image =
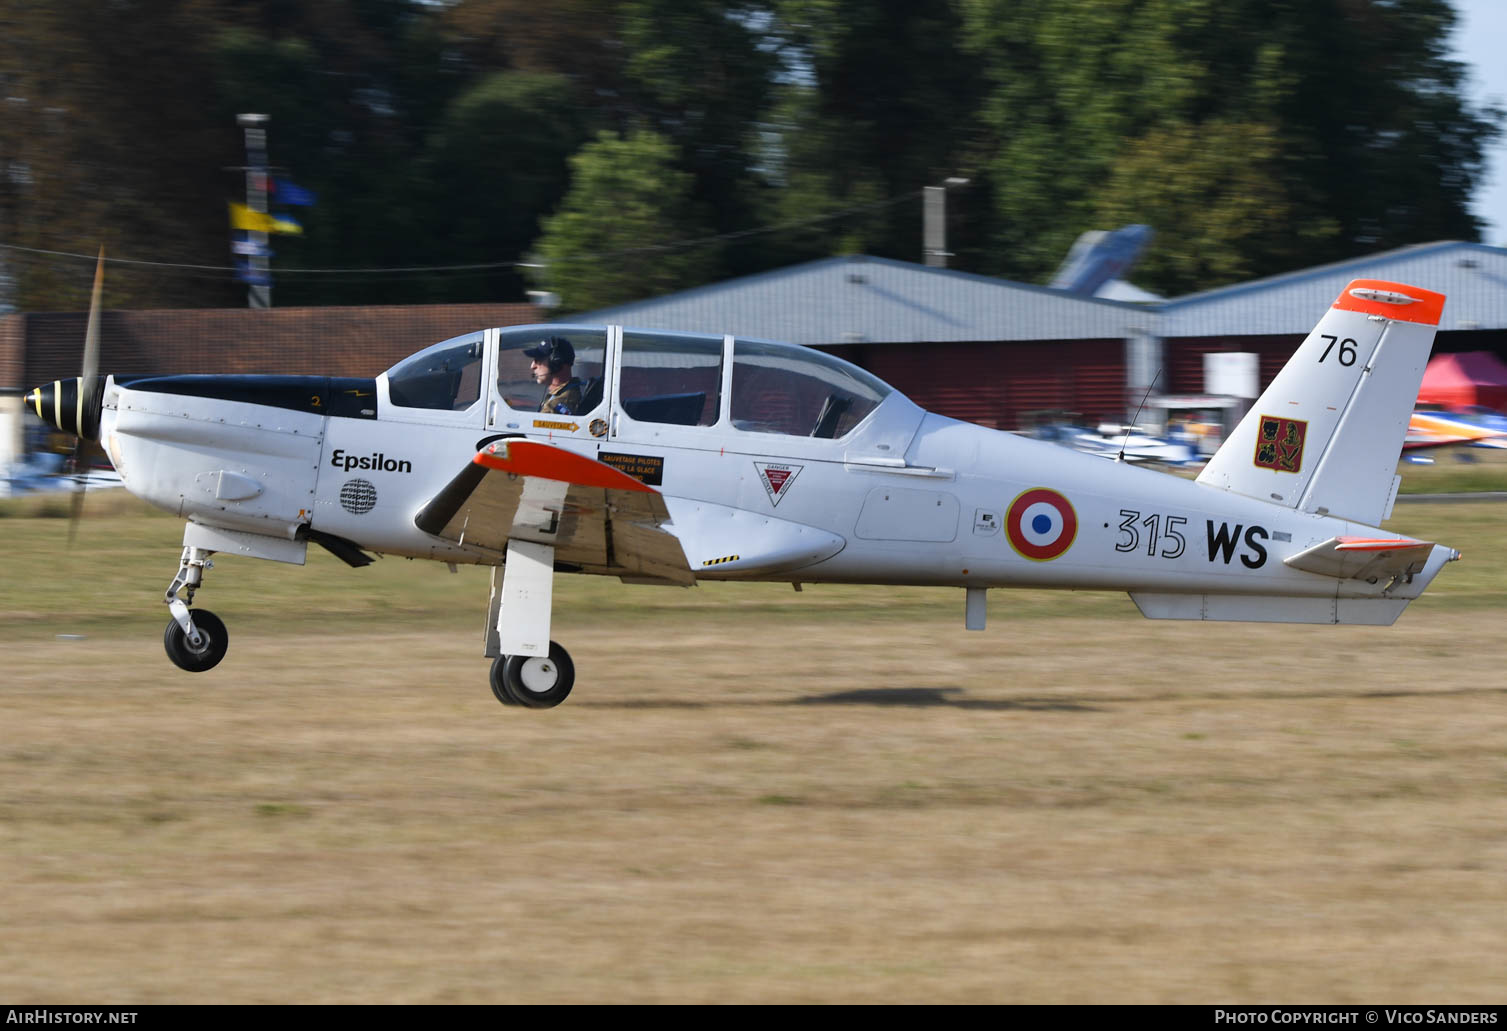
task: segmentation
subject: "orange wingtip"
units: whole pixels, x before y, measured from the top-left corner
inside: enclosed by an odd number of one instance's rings
[[[1437,326],[1442,316],[1445,295],[1416,287],[1387,281],[1358,279],[1347,285],[1333,305],[1335,309],[1381,316],[1392,320]]]
[[[1432,548],[1432,543],[1409,538],[1384,539],[1349,537],[1340,537],[1335,547],[1336,551],[1379,551],[1402,550],[1421,548]]]
[[[477,453],[473,462],[491,469],[590,487],[651,493],[657,493],[654,489],[621,471],[591,458],[551,445],[525,440],[512,439],[493,443]]]

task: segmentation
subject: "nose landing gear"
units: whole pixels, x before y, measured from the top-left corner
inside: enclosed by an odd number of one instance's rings
[[[226,653],[228,646],[228,635],[223,621],[209,610],[197,610],[193,615],[192,622],[198,634],[199,643],[195,644],[174,618],[169,622],[164,633],[164,644],[168,657],[181,669],[192,672],[207,671],[219,663]]]
[[[211,669],[223,659],[228,647],[228,634],[222,620],[209,610],[198,610],[191,613],[189,608],[195,591],[202,585],[203,571],[214,566],[209,559],[212,551],[192,546],[184,546],[177,575],[168,588],[164,599],[173,616],[164,633],[164,646],[170,660],[181,669],[192,672],[202,672]],[[184,599],[177,597],[181,589],[185,595]]]

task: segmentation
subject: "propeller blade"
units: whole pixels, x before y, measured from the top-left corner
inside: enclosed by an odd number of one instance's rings
[[[70,500],[70,510],[68,524],[67,544],[70,548],[76,539],[77,525],[81,517],[84,494],[84,486],[79,480],[75,479],[74,487]]]
[[[79,385],[80,432],[68,464],[74,478],[73,495],[70,502],[70,515],[68,523],[68,545],[73,545],[82,509],[83,497],[86,487],[83,477],[87,474],[83,459],[87,442],[82,433],[82,413],[90,411],[95,397],[99,364],[99,327],[105,255],[104,248],[101,244],[93,282]]]
[[[94,278],[86,333],[81,376],[81,390],[84,394],[84,403],[86,408],[92,400],[95,391],[99,365],[99,331],[100,311],[105,255],[104,247],[101,245]]]

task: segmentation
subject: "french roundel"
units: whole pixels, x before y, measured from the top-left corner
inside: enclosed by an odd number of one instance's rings
[[[1004,519],[1009,543],[1021,556],[1034,561],[1045,561],[1057,558],[1068,550],[1076,536],[1077,518],[1073,507],[1063,494],[1047,488],[1033,488],[1022,493],[1011,504]]]

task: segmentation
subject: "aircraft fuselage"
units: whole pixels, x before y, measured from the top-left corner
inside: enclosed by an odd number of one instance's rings
[[[488,427],[480,416],[460,426],[449,412],[439,424],[417,422],[412,412],[386,419],[376,396],[369,400],[373,416],[337,415],[213,396],[155,393],[150,382],[115,387],[107,395],[100,433],[130,490],[198,524],[295,541],[306,528],[344,539],[367,551],[460,563],[495,563],[496,555],[437,539],[415,527],[415,515],[488,441],[520,434],[606,462],[652,483],[675,515],[697,504],[752,514],[767,526],[813,529],[841,540],[830,557],[769,567],[738,540],[680,538],[697,579],[1090,589],[1378,597],[1388,583],[1333,579],[1287,567],[1282,560],[1330,537],[1375,533],[1371,527],[1268,503],[1166,474],[924,412],[897,393],[885,398],[856,442],[777,437],[697,427],[705,441],[631,439],[642,434],[589,435],[589,419],[523,413],[514,428]],[[539,423],[579,423],[578,431],[533,426]]]

